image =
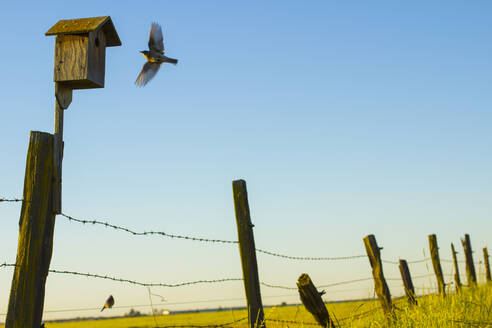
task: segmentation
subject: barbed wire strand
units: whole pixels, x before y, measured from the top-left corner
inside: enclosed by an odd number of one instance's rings
[[[112,224],[108,222],[97,220],[86,220],[78,219],[64,213],[59,214],[71,221],[86,224],[90,224],[103,226],[107,228],[111,228],[129,233],[136,236],[153,235],[160,235],[165,237],[205,242],[231,244],[238,244],[238,241],[234,240],[229,240],[213,239],[183,235],[172,234],[160,231],[148,231],[138,232],[125,227]],[[277,257],[294,260],[323,261],[346,260],[350,259],[365,258],[367,255],[359,255],[335,257],[306,257],[286,255],[262,249],[256,249],[257,252]]]
[[[171,284],[172,283],[146,283],[133,280],[104,275],[89,273],[85,273],[73,271],[65,270],[49,269],[50,273],[64,274],[94,278],[116,281],[117,282],[122,282],[145,287],[171,287],[169,288],[186,286],[205,283],[218,283],[232,281],[242,281],[242,278],[228,278],[209,280],[201,280]],[[0,267],[15,267],[16,264],[4,263],[0,265]]]
[[[358,313],[355,313],[346,317],[340,319],[337,321],[341,322],[349,320],[352,320],[359,319],[367,317],[376,312],[378,312],[382,309],[379,307],[362,312]]]
[[[265,318],[264,320],[268,322],[268,321],[272,322],[292,324],[303,325],[312,325],[317,326],[320,324],[312,322],[297,321],[291,320],[275,319]]]
[[[239,319],[224,323],[207,325],[192,325],[188,324],[184,325],[171,325],[159,326],[155,326],[155,328],[213,328],[226,327],[231,325],[248,319],[248,317],[244,317]]]
[[[366,317],[380,310],[380,308],[375,308],[370,310],[352,315],[350,315],[344,318],[333,320],[331,321],[336,321],[341,322],[349,320],[359,319],[365,317]],[[320,323],[311,322],[299,321],[291,320],[279,319],[275,319],[265,318],[265,321],[275,322],[279,323],[283,323],[301,325],[311,325],[318,326],[319,324]]]
[[[135,285],[138,285],[146,287],[171,287],[169,288],[186,286],[205,283],[218,283],[232,281],[242,281],[242,278],[228,278],[209,280],[201,280],[171,284],[172,283],[146,283],[133,280],[120,278],[104,275],[88,273],[74,272],[76,271],[60,270],[50,269],[49,272],[63,274],[67,274],[80,276],[84,276],[93,278],[97,278],[115,281],[119,282],[123,282]]]
[[[366,255],[355,255],[351,256],[331,257],[307,257],[293,256],[285,255],[261,249],[256,249],[257,252],[265,254],[272,256],[289,259],[296,260],[300,260],[321,261],[325,261],[344,260],[355,259],[360,258],[364,258],[368,256]]]
[[[142,286],[145,287],[180,287],[205,283],[217,283],[233,281],[243,281],[243,278],[226,278],[210,280],[201,280],[171,284],[172,283],[148,283],[106,275],[103,275],[91,273],[87,273],[65,270],[49,269],[49,273],[65,274],[93,278],[102,279]],[[373,277],[363,278],[316,286],[319,288],[326,288],[354,283],[364,281],[373,280]],[[270,283],[260,282],[261,285],[272,288],[291,290],[296,290],[299,288],[295,287],[269,284]],[[3,263],[0,267],[15,267],[17,264]],[[387,278],[387,280],[401,280],[397,278]]]
[[[68,215],[61,213],[60,215],[66,218],[70,221],[72,221],[84,224],[88,224],[99,225],[118,230],[124,231],[133,235],[140,235],[138,236],[147,235],[159,235],[171,238],[190,240],[204,242],[218,243],[222,243],[237,244],[238,241],[215,239],[204,238],[182,235],[172,234],[160,231],[146,231],[140,232],[134,231],[128,228],[111,224],[110,223],[97,220],[84,220],[78,219]]]
[[[411,264],[424,263],[431,260],[430,258],[426,258],[418,260],[407,261],[407,264]],[[399,265],[399,261],[397,261],[382,259],[381,262],[389,264],[392,264]],[[452,263],[453,261],[454,260],[446,259],[440,259],[441,262]],[[465,263],[467,262],[463,260],[459,260],[456,262],[461,263]],[[479,262],[475,262],[474,260],[474,262],[476,265],[480,263]]]

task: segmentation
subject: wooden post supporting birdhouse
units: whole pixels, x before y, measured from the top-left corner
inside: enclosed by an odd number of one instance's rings
[[[32,132],[28,151],[24,187],[23,203],[19,225],[19,237],[16,264],[12,282],[5,328],[40,328],[43,312],[46,280],[48,275],[52,253],[55,216],[61,212],[61,187],[63,147],[63,126],[64,110],[68,108],[72,100],[72,89],[104,88],[105,62],[105,48],[111,46],[120,46],[121,42],[109,16],[68,20],[60,20],[45,35],[56,35],[54,79],[55,85],[55,120],[54,135],[40,132]]]
[[[72,100],[72,90],[77,89],[103,88],[105,75],[105,47],[120,46],[121,42],[112,22],[109,16],[98,17],[66,20],[60,20],[47,31],[45,35],[56,35],[55,46],[54,74],[55,90],[55,127],[54,152],[55,185],[53,189],[53,207],[56,214],[61,213],[62,160],[63,154],[63,111],[68,108]]]

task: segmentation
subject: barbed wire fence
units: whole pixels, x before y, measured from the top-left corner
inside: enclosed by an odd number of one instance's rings
[[[140,286],[147,288],[149,295],[150,306],[155,320],[156,328],[191,327],[203,328],[208,327],[227,327],[235,323],[242,321],[248,318],[243,318],[229,322],[209,325],[181,325],[159,326],[155,318],[154,309],[151,296],[156,295],[151,292],[150,287],[165,287],[170,288],[188,286],[200,284],[213,284],[237,281],[243,281],[243,278],[224,278],[205,280],[207,279],[174,283],[167,283],[145,282],[112,276],[93,273],[87,273],[67,270],[49,269],[50,273],[87,277],[91,278],[108,280]],[[68,222],[79,223],[85,225],[95,225],[128,233],[134,236],[160,236],[173,239],[180,239],[198,242],[224,244],[238,244],[240,241],[234,240],[214,239],[194,236],[174,234],[162,231],[137,231],[124,226],[117,225],[101,220],[93,220],[79,219],[64,213],[59,214],[68,220]],[[286,255],[278,252],[256,248],[256,252],[270,256],[297,261],[343,261],[367,258],[367,255],[359,254],[347,256],[331,257],[319,257]],[[326,284],[320,284],[317,288],[328,288],[373,280],[373,277],[367,277]],[[260,281],[260,285],[270,288],[289,290],[298,290],[297,287],[272,284]],[[339,319],[338,322],[342,322],[351,319],[361,318],[375,312],[380,308]],[[292,323],[306,325],[319,325],[316,323],[266,318],[265,320],[268,321],[283,323]],[[407,261],[408,264],[413,264],[426,263],[432,259],[426,257],[422,259]],[[6,202],[19,203],[24,201],[21,199],[13,198],[9,199],[5,198],[0,198],[0,202]],[[414,276],[413,279],[431,278],[431,274],[428,270],[427,274]],[[398,261],[382,259],[382,263],[398,265]],[[2,263],[0,268],[15,267],[17,264],[9,263]],[[426,291],[436,290],[436,288],[418,287],[414,289]],[[392,281],[401,281],[401,278],[390,277],[385,280]],[[452,263],[452,260],[444,259],[440,261]],[[460,264],[466,261],[459,261]]]

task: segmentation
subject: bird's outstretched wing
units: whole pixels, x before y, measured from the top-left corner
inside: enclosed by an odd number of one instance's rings
[[[151,26],[150,35],[148,44],[149,48],[149,50],[153,50],[158,52],[164,54],[163,34],[162,31],[161,26],[156,23],[152,23]]]
[[[148,62],[146,63],[145,63],[142,69],[135,82],[138,86],[144,86],[155,76],[159,69],[161,65],[160,63],[154,63]]]

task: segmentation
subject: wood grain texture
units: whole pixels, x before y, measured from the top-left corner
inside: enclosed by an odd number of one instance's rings
[[[78,80],[85,80],[87,76],[88,48],[88,35],[58,35],[56,38],[55,45],[54,82],[68,82]]]
[[[465,234],[465,237],[461,240],[464,251],[466,264],[466,269],[468,286],[470,287],[478,285],[477,284],[477,280],[475,268],[473,260],[471,244],[470,238],[469,234]]]
[[[301,300],[307,310],[312,314],[315,319],[322,327],[326,327],[335,328],[335,325],[333,321],[330,317],[327,309],[321,297],[321,295],[316,288],[308,274],[304,273],[298,278],[297,285],[298,289]]]
[[[415,298],[415,291],[408,266],[407,261],[403,259],[399,259],[399,268],[402,278],[404,285],[405,293],[407,297],[409,303],[413,305],[417,305],[417,302]]]
[[[31,132],[29,147],[27,156],[22,207],[19,225],[19,237],[16,264],[12,282],[5,328],[40,328],[42,316],[44,303],[45,285],[52,253],[55,216],[52,209],[53,152],[53,135],[40,132]]]
[[[364,238],[364,243],[371,267],[375,285],[375,290],[382,305],[383,310],[389,315],[392,311],[392,304],[391,295],[387,284],[384,276],[382,264],[380,254],[380,249],[378,246],[374,235],[369,235]]]
[[[438,289],[439,295],[445,296],[445,283],[444,281],[442,268],[440,262],[439,253],[438,249],[437,238],[435,234],[430,234],[432,235],[428,235],[428,236],[430,251],[431,258],[438,285]]]
[[[57,35],[55,43],[54,82],[62,83],[72,89],[81,89],[100,88],[104,87],[105,51],[105,40],[103,36],[103,46],[95,46],[100,43],[96,41],[96,36],[93,32],[90,38],[88,34],[82,35]]]
[[[459,271],[458,263],[456,253],[457,255],[457,251],[455,251],[454,245],[455,244],[451,243],[452,256],[453,260],[454,272],[454,279],[456,291],[458,294],[461,290],[461,286],[462,286],[460,278]]]
[[[265,327],[263,307],[260,290],[260,283],[259,279],[254,238],[251,220],[246,185],[245,180],[237,180],[233,182],[233,194],[237,227],[238,232],[239,250],[241,259],[244,284],[248,306],[248,314],[249,324],[251,328],[258,327]]]

